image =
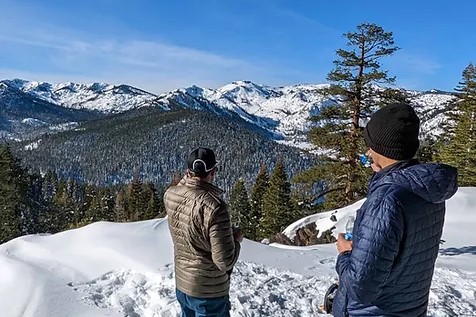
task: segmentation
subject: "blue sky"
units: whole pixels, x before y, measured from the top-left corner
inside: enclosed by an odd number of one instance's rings
[[[126,83],[157,93],[194,84],[210,87],[217,87],[235,80],[249,80],[268,85],[283,85],[299,83],[324,83],[327,74],[332,68],[336,50],[346,46],[342,33],[353,31],[360,22],[373,22],[394,33],[395,42],[402,49],[393,56],[382,61],[383,67],[397,77],[397,86],[422,90],[432,89],[453,90],[460,79],[462,70],[471,62],[476,62],[476,37],[472,21],[476,10],[476,0],[433,1],[421,0],[380,1],[256,0],[129,0],[84,0],[80,1],[0,0],[0,79],[11,78],[56,82],[64,81]]]

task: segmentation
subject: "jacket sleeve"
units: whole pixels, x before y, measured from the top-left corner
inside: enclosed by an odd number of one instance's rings
[[[395,202],[389,201],[386,197],[372,203],[364,210],[358,225],[357,229],[354,233],[353,248],[351,252],[345,252],[340,254],[337,259],[336,269],[340,279],[340,283],[344,283],[348,296],[359,303],[370,304],[378,297],[387,280],[399,250],[400,243],[403,235],[404,222],[401,207]]]
[[[238,259],[240,251],[240,244],[234,240],[231,224],[230,217],[225,205],[222,205],[213,212],[210,221],[209,233],[212,257],[214,264],[222,271],[228,271],[232,269]]]

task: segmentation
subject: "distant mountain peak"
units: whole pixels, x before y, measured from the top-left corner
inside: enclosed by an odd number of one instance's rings
[[[70,82],[66,82],[55,84],[51,84],[46,82],[28,81],[20,79],[0,81],[5,84],[32,96],[63,107],[68,108],[90,110],[100,111],[106,113],[117,113],[145,106],[151,106],[158,105],[156,95],[134,87],[123,84],[117,85],[113,85],[101,82],[97,82],[86,84]]]
[[[231,83],[221,87],[217,89],[217,91],[224,92],[231,92],[243,89],[247,91],[267,91],[272,89],[272,88],[265,85],[258,84],[251,81],[245,80],[243,81],[234,81]]]
[[[12,88],[21,89],[24,85],[28,83],[28,81],[21,79],[17,78],[9,80],[10,79],[8,79],[0,81],[2,83]]]
[[[451,95],[454,93],[446,91],[445,91],[437,89],[430,89],[430,90],[423,92],[425,93],[434,94]]]

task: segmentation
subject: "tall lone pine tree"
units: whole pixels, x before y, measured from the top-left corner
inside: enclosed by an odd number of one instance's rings
[[[325,92],[330,96],[340,96],[341,102],[330,105],[324,108],[319,115],[311,119],[319,124],[309,132],[310,140],[316,148],[328,151],[319,164],[298,176],[295,181],[307,183],[323,182],[323,190],[315,198],[325,197],[326,207],[332,208],[348,204],[366,195],[368,171],[359,164],[359,154],[365,153],[365,144],[362,136],[363,126],[375,108],[391,101],[401,100],[401,96],[390,92],[394,90],[380,88],[375,85],[389,85],[394,83],[395,78],[388,76],[387,71],[381,70],[380,59],[391,55],[399,49],[394,43],[392,32],[385,32],[382,27],[368,23],[359,24],[356,31],[343,34],[348,41],[349,50],[339,49],[336,53],[338,58],[334,62],[335,68],[326,76],[331,85]]]

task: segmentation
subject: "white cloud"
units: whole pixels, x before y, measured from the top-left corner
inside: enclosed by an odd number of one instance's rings
[[[427,54],[422,53],[412,52],[408,50],[403,50],[396,52],[394,56],[390,57],[387,64],[396,69],[410,73],[417,74],[421,74],[432,75],[437,73],[442,66],[436,59],[431,56]]]
[[[421,90],[428,89],[428,82],[432,83],[432,78],[438,77],[440,70],[443,66],[441,63],[432,56],[423,52],[417,52],[406,49],[402,49],[389,58],[382,61],[383,65],[383,69],[388,69],[390,76],[397,75],[397,86],[408,89]]]
[[[122,43],[117,49],[121,56],[137,59],[141,61],[147,61],[151,64],[156,63],[160,65],[164,59],[179,61],[190,63],[202,63],[211,65],[217,67],[255,67],[248,62],[241,60],[227,57],[191,48],[177,46],[158,42],[136,41],[129,41],[131,42]]]
[[[34,72],[27,62],[4,65],[0,59],[0,78],[21,77],[28,80],[53,81],[103,81],[113,83],[127,83],[156,93],[192,84],[216,86],[238,79],[262,79],[269,75],[263,68],[245,60],[216,53],[154,40],[145,40],[138,38],[127,38],[110,35],[101,37],[94,34],[82,34],[81,32],[54,25],[29,20],[9,19],[0,22],[0,46],[27,58],[34,56],[44,56],[41,65],[34,65]],[[0,18],[6,16],[0,13]]]

